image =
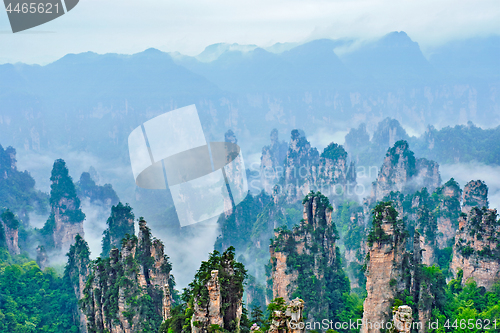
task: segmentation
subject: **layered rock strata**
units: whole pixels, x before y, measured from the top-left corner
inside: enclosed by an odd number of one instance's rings
[[[273,241],[270,246],[271,264],[270,280],[272,284],[273,298],[282,298],[287,302],[291,300],[293,295],[297,295],[304,300],[311,313],[316,314],[328,314],[331,302],[335,302],[335,296],[349,289],[348,282],[340,266],[339,251],[336,245],[338,237],[335,225],[332,221],[332,209],[327,198],[320,193],[311,192],[303,201],[303,220],[291,230],[281,228],[277,230]],[[298,281],[303,279],[318,281],[314,288],[317,294],[312,296],[305,286],[299,288]],[[330,285],[326,276],[330,277],[337,276],[339,282],[335,285]]]
[[[436,190],[437,195],[440,200],[438,207],[439,214],[437,216],[437,226],[438,230],[437,239],[438,247],[441,249],[450,246],[450,240],[454,243],[455,234],[458,227],[458,218],[460,214],[461,206],[461,201],[462,191],[456,181],[452,178],[441,187]]]
[[[287,155],[288,146],[286,142],[280,141],[277,129],[273,129],[270,136],[271,142],[270,146],[265,146],[262,150],[260,169],[260,178],[262,189],[268,194],[272,194],[274,186],[284,174],[284,168],[283,163]]]
[[[221,289],[218,276],[219,271],[214,269],[211,273],[211,277],[208,281],[206,285],[208,292],[208,304],[205,308],[196,298],[194,304],[193,315],[191,319],[191,333],[201,333],[206,332],[207,328],[213,325],[217,325],[221,328],[225,327],[221,311],[222,300],[221,295]]]
[[[393,327],[390,331],[390,333],[411,333],[412,329],[413,320],[412,311],[411,307],[406,305],[402,305],[393,310],[393,322],[392,320]]]
[[[462,211],[467,214],[474,207],[482,208],[484,207],[488,208],[488,188],[486,184],[480,180],[475,181],[471,181],[465,185],[463,193],[463,202]]]
[[[85,218],[85,214],[81,210],[80,205],[80,201],[76,194],[75,186],[69,174],[68,170],[64,161],[60,159],[55,161],[52,171],[50,200],[51,208],[51,214],[44,227],[42,233],[47,237],[46,242],[48,247],[50,247],[61,250],[66,253],[75,240],[76,235],[84,236],[83,222]]]
[[[376,180],[373,185],[371,200],[374,203],[382,200],[392,192],[410,193],[425,187],[431,192],[441,185],[441,179],[439,171],[439,166],[436,162],[423,159],[416,159],[407,142],[402,140],[395,143],[393,147],[388,150],[381,169]]]
[[[298,130],[292,130],[290,144],[285,159],[283,176],[273,190],[273,196],[284,196],[288,204],[299,202],[305,196],[311,191],[319,191],[329,198],[333,202],[341,201],[343,198],[355,196],[356,179],[355,164],[348,162],[347,153],[342,146],[332,143],[326,147],[321,155]]]
[[[75,238],[75,244],[72,245],[67,255],[68,257],[68,262],[65,269],[65,277],[68,278],[72,286],[77,300],[84,299],[84,291],[88,275],[89,275],[90,256],[90,251],[87,243],[79,234]],[[77,312],[80,324],[80,331],[85,333],[88,332],[87,327],[87,319],[81,308],[77,308]],[[42,254],[44,249],[40,249],[39,253]]]
[[[453,258],[450,267],[453,273],[457,274],[460,269],[463,270],[463,282],[472,277],[478,285],[490,289],[494,283],[500,280],[500,224],[496,209],[492,209],[473,207],[465,216],[465,212],[459,219],[459,227],[455,239],[455,244],[453,250]]]
[[[8,209],[1,214],[0,224],[0,237],[4,238],[7,249],[11,255],[16,255],[20,254],[19,241],[19,229],[20,223],[17,217]]]
[[[303,321],[303,317],[304,301],[298,298],[295,298],[286,305],[284,309],[278,310],[273,311],[272,315],[270,329],[269,327],[268,333],[305,333],[305,325]]]
[[[90,332],[100,332],[107,331],[111,333],[130,333],[142,331],[151,325],[151,320],[156,320],[157,327],[170,316],[172,278],[170,274],[171,266],[164,252],[164,246],[160,241],[152,237],[145,221],[141,220],[139,224],[139,232],[138,237],[130,235],[122,241],[121,250],[115,248],[110,251],[109,258],[98,258],[91,266],[90,274],[84,292],[84,296],[81,302],[83,311],[86,316],[88,323],[87,327]],[[148,321],[143,320],[145,315],[149,317]],[[151,310],[154,313],[146,313]]]
[[[132,235],[134,234],[134,214],[132,213],[132,209],[128,204],[124,205],[120,202],[115,206],[111,206],[111,213],[106,223],[108,227],[103,233],[102,250],[101,256],[104,257],[108,256],[111,249],[114,248],[119,248],[121,245],[121,240],[126,237],[127,234]]]
[[[367,296],[364,302],[363,323],[361,330],[362,333],[379,333],[383,328],[381,325],[390,321],[389,313],[393,302],[402,291],[411,289],[405,277],[405,270],[408,265],[405,255],[406,247],[406,238],[403,233],[403,229],[401,221],[397,219],[398,215],[396,210],[390,205],[386,204],[381,204],[374,209],[374,216],[373,227],[368,239],[368,244],[370,248],[368,254],[369,258],[366,273],[367,280],[366,284]]]

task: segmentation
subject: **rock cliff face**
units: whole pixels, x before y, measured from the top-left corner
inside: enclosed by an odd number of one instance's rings
[[[413,323],[412,310],[409,306],[404,305],[399,307],[395,310],[393,310],[393,329],[390,333],[411,333],[412,323]]]
[[[389,147],[392,147],[397,141],[404,140],[408,140],[409,136],[401,125],[396,119],[392,119],[388,117],[378,123],[377,128],[373,135],[372,142],[377,146],[384,150],[385,150]]]
[[[128,204],[124,205],[120,202],[116,206],[112,206],[111,210],[111,214],[106,223],[108,227],[103,234],[102,247],[103,249],[100,257],[105,257],[109,255],[110,250],[113,248],[119,248],[121,245],[121,241],[127,234],[132,235],[134,234],[134,214],[132,213],[132,209]]]
[[[398,191],[402,193],[410,193],[425,187],[431,192],[441,185],[441,180],[438,163],[424,159],[415,159],[413,152],[409,150],[409,144],[402,140],[395,143],[393,147],[388,150],[381,169],[376,180],[373,185],[372,196],[372,202],[376,202],[380,201],[392,191]]]
[[[471,181],[464,186],[463,198],[463,202],[462,211],[467,214],[474,207],[482,208],[484,207],[488,208],[488,188],[485,183],[480,180],[475,181]]]
[[[240,333],[240,322],[243,311],[243,282],[246,276],[246,272],[242,264],[234,260],[234,248],[231,247],[221,254],[216,251],[210,254],[208,261],[202,263],[200,268],[195,276],[194,280],[186,291],[184,297],[189,298],[188,303],[189,312],[193,315],[187,318],[190,322],[191,332],[202,333],[211,332],[217,329],[236,333]]]
[[[48,261],[48,257],[44,247],[40,245],[36,248],[37,258],[36,256],[36,261],[41,270],[43,270],[46,266],[47,268]]]
[[[65,198],[61,198],[59,202],[52,207],[52,213],[54,225],[52,237],[54,246],[57,249],[61,249],[64,253],[74,242],[76,235],[80,235],[84,236],[83,222],[84,216],[79,207],[79,204],[72,199]],[[74,212],[81,213],[74,217],[70,214]]]
[[[320,156],[316,148],[313,148],[304,136],[302,136],[298,130],[293,130],[291,134],[291,139],[288,151],[285,159],[284,172],[284,176],[274,189],[273,194],[275,196],[280,194],[285,196],[287,204],[298,202],[311,191],[320,191],[333,201],[337,201],[349,196],[354,196],[353,190],[356,185],[356,176],[354,164],[347,161],[347,154],[343,147],[333,143],[328,146]]]
[[[41,214],[45,215],[47,204],[47,195],[35,189],[35,181],[27,171],[22,172],[17,169],[16,150],[12,147],[3,148],[0,144],[0,187],[2,190],[0,193],[0,206],[3,210],[7,208],[17,215],[17,217],[24,227],[28,229],[29,223],[29,213],[34,210]]]
[[[436,236],[438,228],[437,221],[432,209],[434,203],[426,190],[425,190],[415,192],[411,201],[411,210],[408,218],[413,224],[415,229],[414,238],[415,238],[414,242],[419,241],[418,247],[421,252],[421,263],[431,266],[435,260],[435,251],[437,248],[437,241]]]
[[[84,236],[83,223],[85,215],[80,208],[80,201],[76,194],[76,190],[73,182],[69,174],[64,161],[59,159],[55,161],[52,171],[51,182],[51,192],[50,196],[51,214],[44,227],[42,232],[46,237],[47,246],[50,248],[61,249],[66,253],[74,242],[76,235]]]
[[[79,300],[84,298],[84,292],[85,286],[89,272],[90,258],[90,252],[87,242],[78,234],[75,239],[75,244],[71,245],[70,249],[67,255],[68,257],[68,262],[65,269],[65,278],[69,280],[73,288],[76,298]],[[88,332],[87,327],[87,320],[81,309],[78,307],[78,315],[80,323],[80,330],[85,333]]]
[[[277,129],[273,129],[270,136],[271,140],[271,144],[263,148],[262,152],[260,169],[261,185],[263,189],[267,194],[271,194],[275,185],[284,174],[283,162],[287,155],[288,146],[286,142],[282,141],[279,141],[279,138]]]
[[[305,333],[305,325],[303,319],[304,301],[298,298],[296,298],[285,305],[281,305],[278,310],[274,310],[271,316],[271,324],[268,333]]]
[[[77,194],[82,201],[85,198],[89,199],[90,202],[94,204],[103,205],[109,207],[113,205],[118,205],[119,199],[116,193],[110,184],[106,184],[102,186],[96,184],[96,183],[92,178],[89,172],[83,172],[77,185],[78,185]]]
[[[483,286],[488,289],[497,281],[500,279],[500,223],[495,209],[488,209],[484,207],[484,199],[482,202],[478,200],[478,202],[483,204],[483,208],[474,207],[470,209],[467,215],[462,214],[459,220],[459,227],[455,239],[455,244],[453,250],[453,259],[450,267],[453,273],[457,274],[461,268],[463,271],[463,282],[472,277],[476,281],[479,286]]]
[[[273,298],[280,297],[289,302],[293,297],[299,297],[303,299],[310,312],[320,317],[329,315],[337,302],[341,302],[338,294],[349,290],[348,281],[340,266],[339,251],[335,243],[338,237],[335,225],[332,221],[332,209],[327,198],[320,193],[311,192],[303,201],[304,209],[302,222],[292,230],[284,229],[278,230],[270,247],[271,261],[270,279],[272,282]],[[317,281],[306,287],[297,281]],[[331,281],[337,279],[334,286]]]
[[[15,255],[20,254],[19,241],[19,229],[20,223],[17,217],[8,209],[1,214],[0,224],[1,222],[0,229],[0,237],[4,237],[6,246],[8,250],[11,255]]]
[[[199,301],[195,298],[194,307],[194,313],[191,319],[191,333],[200,333],[204,332],[212,325],[217,325],[222,328],[223,326],[223,319],[221,311],[221,306],[222,304],[220,286],[218,275],[218,270],[213,270],[211,273],[211,277],[206,285],[208,292],[208,303],[207,307],[202,306]]]
[[[164,247],[161,241],[153,238],[144,220],[140,220],[138,237],[128,235],[122,242],[121,251],[115,248],[110,251],[109,258],[99,258],[91,264],[90,274],[83,292],[82,309],[88,321],[88,332],[102,332],[107,330],[111,333],[131,333],[146,330],[157,330],[163,320],[167,320],[170,314],[171,296],[170,291],[173,287],[173,281],[170,275],[171,266],[164,252]],[[148,321],[144,320],[147,314]]]
[[[406,237],[403,233],[402,221],[397,219],[399,214],[392,206],[385,203],[381,203],[374,210],[373,228],[369,235],[368,240],[369,249],[366,275],[367,279],[366,285],[367,291],[367,296],[364,302],[363,323],[361,333],[376,333],[381,332],[381,324],[389,322],[391,319],[389,315],[394,301],[404,290],[410,290],[409,280],[405,278],[406,270],[409,266],[407,257],[405,259],[406,241]]]
[[[436,193],[440,201],[438,207],[439,214],[437,216],[437,222],[438,232],[437,237],[438,247],[441,249],[450,246],[450,241],[454,243],[455,234],[458,227],[458,218],[460,214],[460,210],[462,191],[456,181],[452,178],[444,185],[436,190]]]
[[[436,229],[435,221],[430,210],[432,200],[425,189],[398,202],[381,202],[374,208],[372,227],[368,236],[369,252],[367,256],[366,274],[367,297],[364,302],[363,325],[361,332],[366,333],[380,332],[385,328],[381,324],[392,319],[388,316],[393,312],[392,324],[393,328],[387,332],[414,332],[425,333],[434,307],[443,305],[442,293],[446,283],[443,275],[438,268],[425,265],[422,261],[432,261],[432,256],[428,257],[425,250],[432,251],[436,245],[430,245],[428,241],[436,238],[432,237]],[[411,331],[406,327],[396,327],[397,323],[410,323],[418,318],[418,324],[412,326]],[[400,210],[405,209],[403,218],[408,225],[404,226],[396,207]],[[413,224],[415,226],[413,240],[407,227]],[[395,306],[399,306],[398,310],[394,311]]]

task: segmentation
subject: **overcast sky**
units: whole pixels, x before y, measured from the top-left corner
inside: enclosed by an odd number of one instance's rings
[[[93,51],[99,53],[136,53],[152,47],[165,51],[178,51],[184,54],[197,55],[208,45],[221,42],[268,46],[278,42],[301,42],[318,38],[375,38],[392,31],[404,31],[425,50],[450,40],[474,36],[500,33],[500,0],[306,0],[105,0],[80,0],[79,4],[70,12],[53,21],[21,33],[12,34],[6,12],[0,10],[0,63],[11,62],[46,63],[57,59],[66,54]]]

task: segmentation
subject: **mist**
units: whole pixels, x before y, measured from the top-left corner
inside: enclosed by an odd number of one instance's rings
[[[462,190],[467,183],[472,180],[481,180],[485,182],[488,187],[488,192],[489,208],[500,208],[500,166],[491,165],[487,165],[475,162],[470,163],[462,163],[441,165],[440,168],[441,176],[444,183],[453,177],[459,184]]]

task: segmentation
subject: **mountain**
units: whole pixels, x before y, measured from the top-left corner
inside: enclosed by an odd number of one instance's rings
[[[149,110],[159,115],[165,107],[169,110],[173,102],[182,106],[195,103],[214,94],[220,94],[220,90],[213,83],[175,63],[169,55],[154,49],[149,49],[144,52],[132,55],[105,54],[101,55],[90,52],[79,54],[70,54],[46,66],[10,65],[0,65],[0,85],[2,92],[0,97],[3,107],[1,123],[4,131],[2,138],[9,137],[6,141],[16,146],[23,146],[27,149],[37,151],[56,148],[62,145],[100,153],[104,152],[111,157],[118,156],[115,148],[117,144],[123,147],[130,129],[150,118],[143,113]]]
[[[213,44],[206,47],[200,54],[195,57],[196,59],[202,62],[211,62],[215,60],[222,54],[228,51],[238,51],[243,53],[251,51],[259,47],[256,45],[240,45],[236,43],[231,44],[225,43],[216,43],[218,44]]]
[[[278,54],[259,48],[243,52],[241,47],[237,48],[233,44],[231,48],[226,46],[226,51],[221,53],[214,61],[207,63],[201,61],[197,62],[187,59],[181,60],[180,64],[184,65],[191,70],[207,78],[225,90],[237,93],[304,91],[311,90],[328,90],[334,88],[341,88],[346,84],[354,83],[354,77],[345,67],[333,50],[340,43],[330,40],[324,39],[310,42],[293,48]]]

